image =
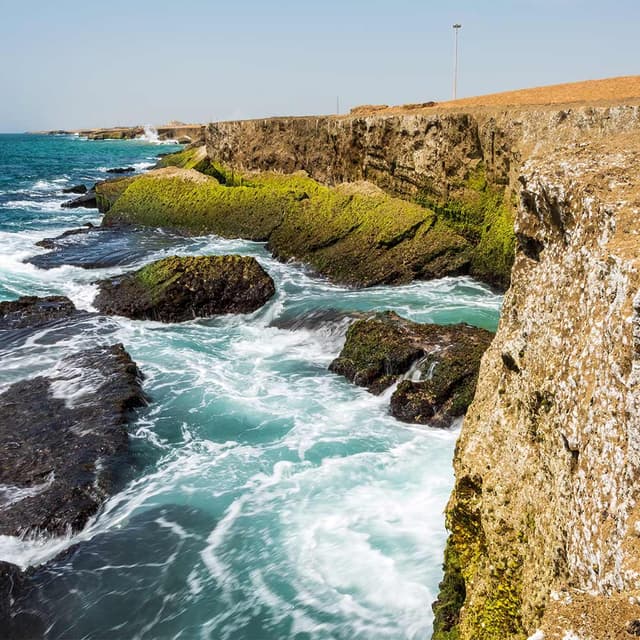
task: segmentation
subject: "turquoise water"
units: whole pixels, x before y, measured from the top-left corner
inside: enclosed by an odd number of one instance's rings
[[[273,261],[263,244],[207,237],[189,239],[132,232],[121,240],[136,248],[130,264],[92,271],[65,265],[44,271],[22,261],[42,252],[33,242],[100,217],[93,210],[60,210],[62,186],[104,178],[105,167],[149,164],[164,147],[139,141],[88,142],[74,137],[0,136],[0,300],[27,294],[65,294],[81,308],[90,309],[97,280],[167,255],[237,253],[255,256],[273,277],[278,290],[274,300],[254,314],[168,325],[119,319],[91,319],[70,336],[44,333],[1,351],[0,390],[19,378],[49,371],[63,354],[99,343],[123,342],[146,376],[145,389],[153,401],[130,428],[137,469],[84,532],[68,538],[24,540],[0,536],[0,558],[29,567],[72,547],[71,553],[52,564],[40,581],[41,607],[52,614],[49,638],[197,638],[262,640],[424,638],[429,636],[445,538],[443,511],[452,483],[451,460],[457,432],[407,427],[387,415],[388,396],[376,397],[328,372],[327,367],[341,349],[347,324],[344,312],[392,309],[414,320],[426,322],[465,322],[495,330],[502,298],[467,277],[357,291],[333,285],[297,265]],[[96,244],[79,235],[71,242]]]

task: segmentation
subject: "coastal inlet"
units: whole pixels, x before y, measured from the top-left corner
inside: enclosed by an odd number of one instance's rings
[[[467,276],[358,289],[330,283],[299,264],[280,262],[262,243],[131,227],[70,235],[64,239],[65,251],[57,254],[34,243],[88,223],[101,223],[95,209],[60,207],[70,196],[61,190],[82,183],[89,187],[115,167],[134,167],[137,172],[155,163],[158,152],[174,149],[141,141],[88,141],[76,136],[0,136],[0,302],[26,296],[67,296],[84,314],[71,323],[56,322],[0,335],[0,393],[22,380],[42,376],[69,378],[69,355],[121,343],[143,374],[142,389],[150,404],[137,408],[128,427],[130,459],[111,496],[81,530],[60,535],[0,536],[0,559],[30,569],[18,597],[47,622],[46,638],[181,638],[365,640],[429,637],[432,623],[431,603],[437,598],[445,539],[443,511],[453,484],[451,461],[458,430],[406,425],[390,415],[389,404],[394,385],[377,396],[328,370],[344,345],[348,326],[357,318],[388,310],[416,323],[464,323],[494,332],[503,297]],[[231,254],[253,257],[273,280],[275,292],[257,311],[170,323],[103,315],[93,306],[99,284],[171,256],[214,256]],[[24,498],[8,481],[1,488],[1,509]]]

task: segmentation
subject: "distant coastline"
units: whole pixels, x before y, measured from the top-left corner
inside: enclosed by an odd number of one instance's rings
[[[159,126],[142,125],[119,127],[97,128],[66,130],[62,129],[54,130],[32,131],[27,133],[45,135],[78,135],[93,140],[101,140],[112,139],[121,140],[141,138],[154,138],[160,141],[173,140],[181,144],[201,143],[204,139],[204,124],[187,124],[175,121]]]

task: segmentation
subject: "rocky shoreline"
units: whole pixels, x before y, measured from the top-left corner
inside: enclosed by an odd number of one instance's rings
[[[613,106],[539,107],[376,115],[356,113],[345,118],[289,118],[209,124],[204,143],[164,157],[153,172],[97,183],[91,204],[105,214],[101,227],[76,234],[105,240],[126,228],[188,236],[208,234],[262,241],[280,261],[300,261],[331,281],[356,287],[403,283],[449,275],[468,274],[508,292],[497,336],[465,326],[418,325],[391,313],[357,318],[348,331],[346,343],[331,370],[374,393],[389,393],[390,411],[400,420],[437,427],[448,426],[468,409],[455,454],[456,485],[447,509],[448,543],[444,559],[445,573],[434,608],[436,640],[560,639],[576,632],[582,639],[625,638],[638,627],[637,479],[640,467],[636,434],[638,361],[637,166],[640,107],[633,104]],[[155,318],[138,272],[101,286],[110,294],[124,282],[126,304],[137,317]],[[37,258],[63,265],[69,258],[69,237],[51,240],[52,252]],[[172,281],[163,276],[154,285]]]
[[[108,242],[133,223],[152,238],[149,215],[163,215],[162,225],[175,230],[267,239],[279,259],[301,259],[338,281],[364,285],[467,272],[471,245],[453,230],[444,227],[423,206],[395,199],[366,183],[329,189],[305,176],[240,175],[210,161],[200,146],[162,159],[159,168],[142,176],[117,177],[85,191],[75,188],[68,192],[79,196],[70,206],[97,208],[106,213],[102,226],[73,229],[37,243],[48,251],[29,260],[43,269],[72,263],[87,268],[131,262],[132,254],[112,255]],[[65,535],[82,529],[116,489],[129,460],[127,426],[148,400],[143,391],[142,374],[120,343],[75,353],[61,360],[53,373],[17,382],[0,394],[0,439],[9,456],[0,478],[10,497],[0,508],[3,517],[0,533],[14,536]],[[389,313],[353,322],[343,351],[330,369],[361,385],[365,369],[372,392],[400,383],[391,401],[391,412],[405,422],[444,427],[463,414],[473,393],[481,354],[489,340],[490,333],[464,326],[417,325]],[[276,294],[273,281],[255,259],[239,256],[173,257],[98,283],[99,290],[94,303],[101,313],[139,319],[180,322],[222,313],[252,313]],[[41,637],[50,613],[39,609],[36,586],[52,563],[26,571],[5,562],[0,567],[0,622],[16,637]],[[0,303],[0,330],[5,341],[26,339],[29,332],[96,316],[76,309],[69,299],[53,296]],[[356,341],[375,342],[378,350],[358,361]],[[200,216],[194,206],[205,191],[211,192],[214,205]],[[409,354],[398,366],[390,364],[389,353],[398,349]],[[172,214],[172,207],[182,207],[183,189],[191,208]],[[87,239],[102,249],[96,257],[82,243]],[[350,243],[337,252],[332,249],[346,239]],[[415,379],[400,381],[415,367]],[[388,335],[381,336],[379,325],[384,325]],[[159,181],[163,189],[152,190]]]
[[[128,127],[120,127],[85,129],[37,131],[32,133],[51,135],[78,135],[93,140],[128,140],[142,138],[148,134],[149,128],[142,125]],[[202,143],[204,138],[204,125],[198,124],[186,124],[177,122],[164,125],[158,125],[151,128],[157,137],[159,141],[175,141],[180,144]]]

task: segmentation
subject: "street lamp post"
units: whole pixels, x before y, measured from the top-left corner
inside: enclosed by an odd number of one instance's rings
[[[458,61],[458,32],[462,27],[462,25],[458,23],[453,24],[454,34],[454,62],[453,85],[453,100],[456,100],[457,96],[457,83]]]

